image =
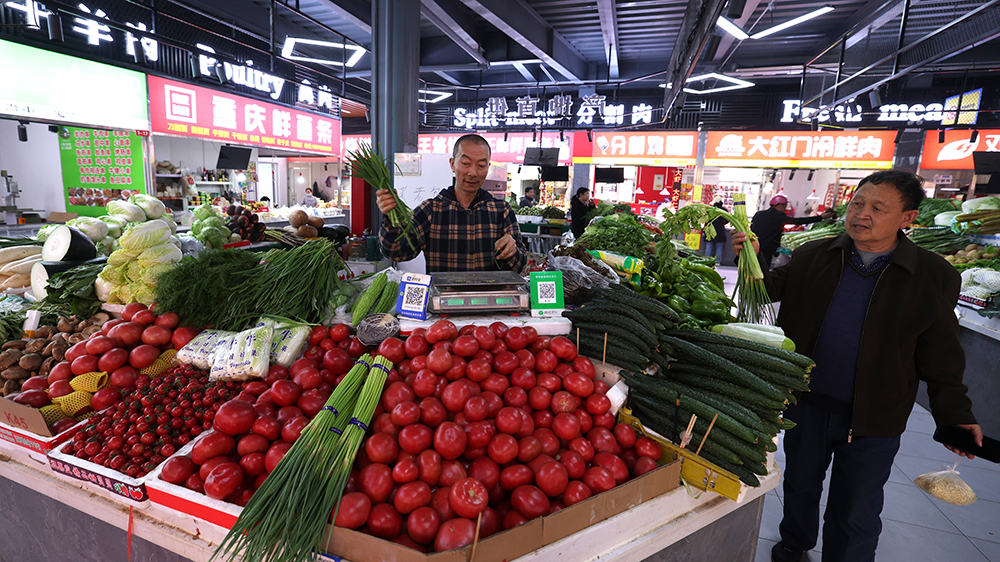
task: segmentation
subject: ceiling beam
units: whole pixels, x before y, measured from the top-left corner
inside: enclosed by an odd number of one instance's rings
[[[474,20],[464,6],[456,0],[421,0],[421,13],[425,17],[474,59],[479,64],[488,65],[489,63],[483,54],[483,48]]]
[[[664,122],[679,112],[683,97],[683,88],[710,36],[713,32],[726,0],[703,0],[699,2],[690,2],[680,26],[678,36],[668,64],[665,81],[667,85],[664,92]]]
[[[827,50],[849,32],[862,23],[866,23],[873,19],[875,15],[891,4],[896,4],[898,0],[869,0],[864,6],[854,12],[851,16],[845,23],[838,25],[828,34],[816,42],[814,47],[805,52],[811,55],[805,60],[809,61],[814,59]]]
[[[571,81],[583,81],[587,76],[587,62],[577,50],[560,34],[547,24],[539,14],[522,0],[462,0],[466,5],[483,18]]]
[[[619,78],[618,51],[619,44],[618,35],[617,17],[614,0],[597,0],[598,13],[604,42],[606,56],[606,60],[609,66],[609,77],[614,80]]]
[[[318,0],[319,4],[324,8],[335,13],[352,25],[358,28],[370,36],[372,32],[372,12],[370,3],[363,0]],[[314,13],[309,16],[316,17]]]
[[[441,70],[433,72],[437,75],[451,84],[457,86],[463,86],[464,84],[446,72]]]
[[[535,79],[534,75],[528,70],[524,63],[517,62],[513,64],[514,67],[525,79],[530,81]]]

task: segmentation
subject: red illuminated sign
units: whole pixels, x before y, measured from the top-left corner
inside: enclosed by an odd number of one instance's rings
[[[946,130],[943,144],[938,142],[938,131],[928,131],[925,138],[921,160],[921,169],[968,170],[974,170],[973,152],[1000,152],[1000,130],[980,130],[975,141],[971,140],[971,131],[965,130]]]
[[[562,140],[558,133],[547,133],[539,137],[530,133],[480,133],[491,147],[491,161],[497,163],[519,164],[523,162],[526,149],[531,147],[550,148],[560,148],[559,161],[561,165],[571,164],[572,156],[571,147],[573,136],[566,134]],[[418,154],[451,154],[455,143],[462,134],[420,134],[418,138]],[[343,154],[348,154],[357,150],[360,143],[371,143],[370,135],[345,135],[343,139]]]
[[[257,100],[153,76],[148,76],[152,132],[201,138],[230,143],[281,149],[298,152],[332,155],[340,153],[341,122],[336,118],[301,111]]]
[[[708,132],[705,164],[711,166],[822,168],[854,168],[858,169],[891,168],[895,147],[895,131],[837,131],[769,132],[742,131],[738,132]]]

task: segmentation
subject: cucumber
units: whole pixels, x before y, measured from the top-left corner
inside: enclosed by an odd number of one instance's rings
[[[679,322],[679,316],[662,303],[616,284],[612,284],[607,288],[597,290],[598,295],[610,300],[638,309],[644,313],[653,314],[665,317],[672,322]]]
[[[763,370],[780,373],[789,377],[803,379],[806,374],[802,368],[776,357],[760,352],[714,343],[701,343],[702,348],[743,365],[753,372],[758,373]]]
[[[603,309],[592,309],[588,307],[579,310],[562,314],[574,322],[581,322],[603,325],[612,325],[628,332],[633,332],[644,341],[650,347],[655,347],[657,340],[653,329],[647,329],[644,325],[629,317],[615,312]]]
[[[706,456],[706,458],[721,467],[731,472],[739,478],[744,483],[753,487],[760,487],[760,482],[756,475],[749,469],[743,466],[739,466],[716,459],[713,459]]]
[[[683,361],[673,361],[667,366],[666,370],[686,374],[690,374],[727,382],[744,390],[748,396],[758,396],[762,399],[774,402],[788,403],[786,392],[783,388],[779,388],[755,376],[759,380],[763,383],[754,388],[741,384],[741,380],[721,371],[700,364],[690,363]]]
[[[622,327],[610,319],[605,323],[593,322],[579,322],[575,320],[572,327],[602,335],[606,332],[609,336],[609,340],[614,339],[618,341],[622,347],[633,347],[641,348],[644,353],[656,347],[657,342],[654,336],[650,333],[644,333],[639,330],[633,331]]]
[[[656,403],[644,397],[636,397],[631,404],[639,411],[637,416],[645,426],[663,435],[669,435],[674,434],[673,428],[675,424],[668,418],[673,417],[657,407]],[[720,429],[713,428],[708,440],[704,442],[702,453],[710,452],[735,464],[742,464],[743,460],[735,453],[724,446],[715,433]],[[688,450],[695,451],[702,442],[705,427],[700,431],[692,431],[692,439],[688,446]],[[683,432],[691,416],[689,412],[685,412],[678,417],[678,432]],[[698,418],[696,426],[702,419]]]
[[[714,343],[767,354],[799,367],[807,372],[815,365],[812,359],[803,355],[777,347],[749,340],[729,336],[714,332],[696,331],[675,331],[668,332],[669,334],[695,343]]]
[[[630,318],[646,328],[649,332],[654,333],[665,325],[661,322],[653,322],[652,318],[642,314],[634,308],[626,306],[618,302],[606,299],[597,299],[581,310],[597,310],[611,312]]]
[[[748,429],[766,434],[768,429],[758,416],[741,404],[737,403],[732,399],[699,389],[679,382],[675,380],[661,379],[668,389],[680,392],[684,395],[690,396],[700,402],[732,417]]]
[[[666,374],[672,379],[677,380],[685,384],[737,400],[744,402],[748,408],[753,407],[771,411],[772,413],[784,410],[785,406],[784,401],[774,400],[755,393],[751,392],[733,383],[720,379],[675,369],[670,369]]]
[[[677,352],[686,356],[693,362],[723,373],[732,381],[753,391],[766,396],[773,392],[771,385],[766,381],[743,367],[726,358],[720,356],[697,345],[671,336],[661,335],[660,339],[675,348]]]

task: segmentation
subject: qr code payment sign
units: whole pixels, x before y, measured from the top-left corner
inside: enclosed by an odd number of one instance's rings
[[[423,311],[425,304],[425,298],[428,291],[428,287],[420,285],[407,285],[402,305],[402,310],[415,311]]]
[[[540,282],[537,284],[538,296],[538,302],[542,304],[553,304],[557,302],[556,293],[556,282]]]

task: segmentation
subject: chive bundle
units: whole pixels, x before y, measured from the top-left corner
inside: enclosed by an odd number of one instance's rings
[[[356,454],[380,397],[391,363],[380,356],[373,364],[370,355],[364,354],[355,364],[327,401],[324,407],[303,431],[299,438],[252,497],[211,559],[221,556],[232,559],[242,552],[242,560],[249,562],[298,562],[312,559],[312,553],[322,546],[322,539],[332,511],[339,503]]]
[[[373,149],[371,145],[361,143],[357,151],[353,152],[348,155],[351,166],[351,175],[365,181],[377,190],[386,189],[391,193],[395,201],[396,205],[387,215],[393,227],[402,229],[403,235],[412,249],[417,250],[416,238],[412,218],[412,211],[399,196],[393,186],[393,177],[389,172],[390,164],[380,152]]]

